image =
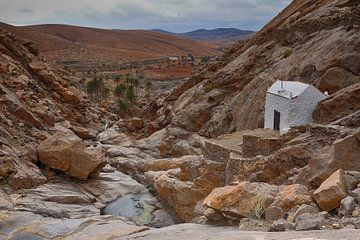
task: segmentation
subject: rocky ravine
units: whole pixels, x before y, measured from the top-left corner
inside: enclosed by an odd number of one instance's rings
[[[82,92],[69,86],[66,72],[52,68],[38,57],[36,47],[31,43],[3,31],[0,35],[0,114],[0,239],[183,239],[189,236],[198,239],[231,239],[235,237],[247,239],[358,239],[360,224],[360,166],[359,19],[359,2],[351,0],[314,1],[296,0],[250,40],[237,44],[224,57],[222,61],[205,70],[170,93],[159,111],[170,124],[146,138],[138,140],[133,139],[122,131],[124,121],[106,110],[90,103]],[[266,88],[274,81],[274,76],[287,80],[298,80],[313,84],[322,90],[326,90],[332,95],[320,103],[314,113],[314,123],[294,128],[284,135],[255,127],[261,127]],[[262,233],[244,232],[239,230],[262,231]],[[263,233],[270,231],[282,233]]]

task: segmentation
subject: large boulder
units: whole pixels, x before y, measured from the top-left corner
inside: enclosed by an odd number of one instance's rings
[[[166,203],[170,207],[174,209],[179,218],[183,221],[188,222],[194,219],[197,215],[195,208],[197,204],[203,200],[214,188],[224,186],[225,180],[224,176],[225,168],[225,164],[212,161],[207,161],[200,158],[193,158],[188,161],[181,163],[178,169],[169,170],[164,174],[154,180],[154,186],[158,194]]]
[[[48,139],[40,143],[37,148],[39,159],[42,163],[54,169],[62,171],[73,177],[85,180],[90,176],[97,175],[106,164],[106,160],[99,151],[91,149],[87,149],[85,143],[82,142],[81,139],[71,132],[59,132]]]
[[[327,124],[340,119],[355,112],[355,111],[360,110],[360,82],[351,85],[337,92],[330,97],[326,99],[319,103],[313,114],[313,117],[316,122],[323,124]]]
[[[312,204],[312,199],[308,191],[306,186],[298,184],[291,185],[285,186],[280,189],[279,193],[272,204],[266,209],[265,213],[267,220],[276,220],[285,215],[285,213],[292,209],[294,207],[303,204]],[[280,210],[278,215],[274,214],[276,210]],[[271,214],[273,216],[267,216]]]
[[[314,197],[317,203],[322,210],[329,211],[334,209],[340,206],[340,204],[341,200],[347,196],[347,189],[345,181],[344,173],[340,168],[339,170],[333,173],[329,178],[324,181],[321,185],[314,193]]]
[[[331,94],[332,94],[350,85],[360,81],[360,78],[349,72],[348,72],[342,68],[338,67],[334,67],[327,70],[320,80],[318,87],[321,91],[325,92],[326,91]]]
[[[235,217],[261,217],[265,211],[266,207],[270,205],[278,194],[278,187],[276,186],[264,183],[258,183],[242,182],[236,186],[228,186],[214,189],[206,198],[204,201],[204,205],[206,206]]]

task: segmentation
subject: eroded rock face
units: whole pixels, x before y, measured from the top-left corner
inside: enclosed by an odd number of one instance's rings
[[[340,206],[340,204],[341,200],[347,196],[347,191],[343,170],[339,170],[335,172],[327,179],[326,179],[314,193],[314,197],[317,203],[322,210],[329,211],[336,208]]]
[[[222,186],[225,184],[224,171],[225,173],[225,164],[211,161],[207,161],[203,159],[193,159],[192,161],[188,161],[181,164],[179,169],[170,170],[163,174],[154,181],[154,187],[163,200],[173,209],[181,220],[187,222],[193,220],[196,216],[195,206],[211,192],[214,188]]]
[[[106,160],[101,153],[98,151],[87,149],[85,144],[75,134],[68,132],[58,132],[50,138],[42,142],[38,145],[37,150],[39,156],[39,160],[46,165],[54,169],[63,171],[71,176],[84,180],[93,175],[97,175],[106,164]]]
[[[360,83],[356,83],[335,93],[335,94],[319,103],[318,107],[315,110],[313,115],[315,122],[323,124],[327,124],[345,117],[351,114],[360,109]]]
[[[289,211],[294,207],[298,205],[304,204],[308,204],[312,203],[312,199],[309,192],[308,191],[306,186],[298,184],[293,184],[295,185],[283,186],[285,187],[280,187],[279,193],[272,204],[268,207],[266,212],[265,213],[269,212],[269,209],[276,208],[282,209],[281,210],[281,212],[283,214],[279,214],[278,218],[271,220],[276,220],[285,215],[285,213]],[[268,216],[265,217],[268,219]]]
[[[263,215],[265,208],[271,204],[274,200],[278,192],[278,188],[279,187],[264,183],[257,183],[243,182],[236,186],[228,186],[214,189],[206,198],[204,201],[204,205],[211,208],[224,213],[238,217],[253,217],[257,214]]]
[[[318,88],[323,92],[327,91],[329,94],[333,94],[340,90],[360,81],[360,77],[348,72],[342,68],[338,67],[334,67],[327,70],[325,74],[322,77],[319,83]]]
[[[156,132],[147,138],[142,139],[136,142],[136,146],[141,150],[148,154],[158,158],[178,157],[186,155],[197,155],[201,154],[200,148],[204,142],[204,138],[193,132],[187,131],[183,129],[179,128],[168,127]]]

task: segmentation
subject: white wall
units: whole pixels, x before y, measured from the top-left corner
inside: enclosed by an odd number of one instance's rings
[[[313,86],[309,86],[305,91],[296,98],[290,100],[290,106],[289,117],[288,122],[289,126],[294,126],[303,125],[313,121],[312,116],[313,113],[315,109],[320,101],[326,98],[327,97],[314,87]]]
[[[280,130],[285,129],[289,129],[288,121],[288,117],[290,109],[289,110],[290,104],[290,100],[285,97],[283,97],[269,93],[266,94],[265,113],[265,121],[264,128],[268,128],[273,129],[274,121],[274,110],[280,112]]]
[[[273,94],[269,93],[266,94],[265,113],[265,122],[264,127],[273,129],[274,117],[274,110],[279,111],[281,115],[280,122],[280,131],[282,132],[287,131],[290,127],[294,126],[303,125],[313,121],[312,116],[313,112],[317,106],[319,102],[327,97],[314,87],[310,85],[306,90],[297,97],[292,99],[290,99]]]

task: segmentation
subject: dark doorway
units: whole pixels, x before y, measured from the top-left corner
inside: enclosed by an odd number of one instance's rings
[[[280,129],[280,116],[281,118],[280,112],[279,112],[275,110],[274,111],[274,129],[279,131]]]

